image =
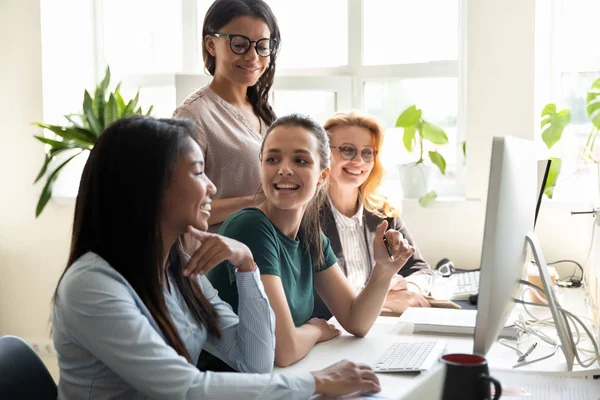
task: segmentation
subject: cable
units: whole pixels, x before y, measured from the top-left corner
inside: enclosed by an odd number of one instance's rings
[[[567,343],[558,344],[557,341],[537,329],[537,326],[552,326],[556,327],[555,323],[551,322],[552,318],[539,319],[529,312],[526,306],[536,306],[546,308],[550,308],[546,300],[541,297],[541,294],[546,294],[544,290],[538,286],[524,280],[523,284],[527,286],[521,294],[521,299],[512,299],[517,303],[522,304],[525,310],[533,320],[533,322],[523,320],[522,316],[515,322],[515,326],[527,333],[538,337],[548,344],[555,346],[554,351],[550,354],[534,360],[528,361],[523,361],[516,364],[512,367],[516,368],[546,359],[554,355],[559,347],[564,346],[569,346],[578,365],[584,368],[588,368],[597,362],[600,366],[600,353],[598,343],[589,328],[583,323],[582,319],[557,304],[558,310],[564,318],[568,327],[567,332],[569,339]],[[584,348],[580,345],[583,338],[580,330],[580,326],[586,334],[588,340],[592,343],[593,349]],[[523,300],[524,294],[529,291],[532,292],[542,303],[534,303]],[[520,357],[522,353],[518,348],[519,342],[515,348],[506,343],[502,344],[515,350]],[[592,355],[590,357],[583,359],[580,353],[587,353]],[[596,322],[584,317],[583,319],[590,320],[595,327],[599,326]]]
[[[578,287],[582,284],[584,276],[584,270],[581,264],[574,260],[567,259],[558,260],[553,262],[547,263],[548,266],[554,265],[562,263],[570,263],[574,264],[579,268],[581,275],[580,279],[574,279],[576,275],[576,271],[575,267],[571,276],[561,281],[567,283],[566,287]]]

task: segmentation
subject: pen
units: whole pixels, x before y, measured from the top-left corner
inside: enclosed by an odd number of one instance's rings
[[[383,241],[385,245],[387,252],[391,261],[394,261],[394,259],[391,248],[385,235],[384,233],[383,237]]]

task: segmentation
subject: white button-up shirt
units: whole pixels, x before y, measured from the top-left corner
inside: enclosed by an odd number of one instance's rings
[[[369,277],[371,269],[371,260],[369,254],[369,248],[366,239],[363,223],[363,204],[359,197],[359,205],[357,213],[351,217],[345,216],[335,207],[330,198],[329,201],[340,239],[344,256],[346,263],[347,277],[352,286],[359,291],[366,283]]]

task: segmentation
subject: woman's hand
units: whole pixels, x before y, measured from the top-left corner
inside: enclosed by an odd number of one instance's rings
[[[204,274],[223,261],[227,260],[240,271],[250,271],[254,269],[254,263],[252,253],[246,245],[233,239],[222,236],[217,234],[201,231],[189,225],[187,233],[201,243],[184,268],[183,275],[193,278],[200,274]]]
[[[324,342],[332,339],[338,336],[340,336],[341,332],[335,325],[328,323],[325,319],[317,318],[312,318],[306,323],[316,326],[321,332],[321,336],[317,343]]]
[[[433,299],[431,296],[423,296],[419,294],[405,290],[401,291],[389,291],[381,311],[390,311],[397,314],[402,314],[408,307],[430,307],[428,300]]]
[[[394,291],[407,290],[408,286],[407,282],[403,276],[397,274],[392,277],[389,287],[388,291]]]
[[[319,371],[311,372],[315,379],[316,387],[315,394],[322,394],[328,397],[337,397],[355,393],[367,394],[376,393],[381,390],[378,378],[369,366],[365,364],[356,364],[345,359]]]
[[[384,267],[395,274],[399,271],[401,267],[405,264],[415,251],[414,247],[410,245],[406,239],[404,239],[400,232],[391,229],[387,230],[388,224],[387,220],[383,220],[376,230],[373,242],[374,256],[376,263]],[[391,258],[389,254],[383,239],[384,234],[386,238],[392,255]]]

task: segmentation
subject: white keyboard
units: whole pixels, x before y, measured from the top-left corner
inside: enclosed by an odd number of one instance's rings
[[[450,279],[454,282],[450,283],[454,285],[450,292],[449,296],[451,300],[468,300],[469,296],[477,294],[479,290],[479,285],[480,273],[479,269],[474,271],[462,272],[453,274]]]
[[[385,353],[376,363],[373,367],[374,372],[415,372],[427,370],[438,361],[446,346],[446,341],[427,341],[423,342],[395,343],[389,347]]]

